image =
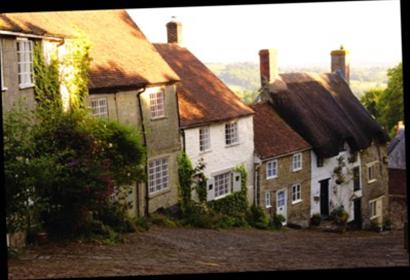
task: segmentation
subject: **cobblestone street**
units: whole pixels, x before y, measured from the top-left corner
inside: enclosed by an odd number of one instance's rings
[[[403,231],[396,231],[380,233],[361,231],[349,231],[343,234],[309,230],[284,229],[280,231],[265,231],[252,229],[210,230],[201,229],[152,227],[148,232],[128,234],[124,243],[113,245],[103,245],[76,243],[56,244],[28,247],[25,253],[8,261],[9,279],[31,279],[36,278],[104,276],[218,272],[300,269],[306,269],[389,266],[408,266],[408,256],[403,247]]]

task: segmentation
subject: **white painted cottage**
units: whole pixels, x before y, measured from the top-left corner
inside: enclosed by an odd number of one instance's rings
[[[253,124],[253,110],[242,102],[235,94],[186,48],[181,45],[181,24],[173,20],[167,24],[168,38],[168,44],[154,44],[158,51],[180,78],[181,82],[177,86],[180,121],[183,148],[192,161],[194,165],[202,158],[206,166],[204,172],[208,180],[207,194],[208,200],[221,198],[232,192],[240,190],[240,174],[233,171],[238,165],[244,165],[248,175],[248,191],[249,203],[253,198],[253,159],[254,147]]]

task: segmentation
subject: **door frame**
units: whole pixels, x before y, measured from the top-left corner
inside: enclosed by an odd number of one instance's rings
[[[285,220],[282,224],[285,225],[287,224],[288,204],[287,202],[288,198],[287,188],[285,187],[286,188],[282,188],[276,191],[276,214],[280,214],[284,216]],[[279,213],[278,208],[278,197],[280,192],[284,192],[284,215],[283,213]]]

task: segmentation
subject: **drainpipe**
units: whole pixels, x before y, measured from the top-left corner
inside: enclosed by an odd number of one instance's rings
[[[149,216],[149,203],[148,182],[148,155],[146,155],[145,160],[144,168],[145,172],[144,182],[145,186],[145,207],[144,212],[145,216]],[[146,90],[146,86],[144,86],[141,90],[137,92],[136,96],[138,100],[138,103],[140,115],[143,140],[145,147],[147,147],[147,141],[145,131],[144,120],[143,116],[142,105],[140,95]],[[139,193],[138,183],[136,184],[137,190],[137,199],[139,199]],[[139,200],[138,201],[138,215],[139,213]]]

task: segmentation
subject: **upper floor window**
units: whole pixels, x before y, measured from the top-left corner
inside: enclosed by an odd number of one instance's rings
[[[199,129],[199,138],[200,150],[201,152],[210,150],[211,146],[210,137],[210,128],[208,127],[203,127]]]
[[[17,38],[17,55],[18,71],[18,75],[19,85],[21,88],[33,86],[34,79],[33,78],[33,42],[29,40],[25,39]]]
[[[353,170],[353,187],[354,191],[360,190],[360,167],[354,167]]]
[[[166,158],[161,158],[163,159],[159,159],[151,160],[148,165],[148,181],[149,193],[154,193],[162,190],[168,188],[168,159]]]
[[[2,41],[0,38],[0,59],[1,61],[0,66],[1,78],[0,76],[1,80],[1,89],[3,90],[7,89],[5,88],[4,77],[3,62],[4,58],[3,53]]]
[[[376,174],[377,168],[376,170],[377,164],[377,162],[374,162],[367,165],[368,184],[369,183],[371,183],[376,181]]]
[[[276,178],[278,175],[278,162],[277,160],[273,160],[268,162],[267,161],[266,168],[266,178],[269,179]]]
[[[162,90],[157,92],[153,92],[149,94],[150,104],[151,118],[155,119],[156,118],[160,118],[165,116],[165,96]]]
[[[91,99],[91,107],[93,116],[98,116],[107,117],[108,115],[108,108],[107,99],[105,98],[95,98]]]
[[[235,144],[239,142],[238,131],[238,124],[237,122],[233,122],[231,123],[226,123],[225,126],[225,139],[226,145],[230,145]]]
[[[317,156],[317,167],[323,167],[324,163],[324,158],[319,156]]]
[[[298,153],[293,155],[292,165],[292,169],[293,171],[297,171],[302,169],[302,154],[300,153]]]

